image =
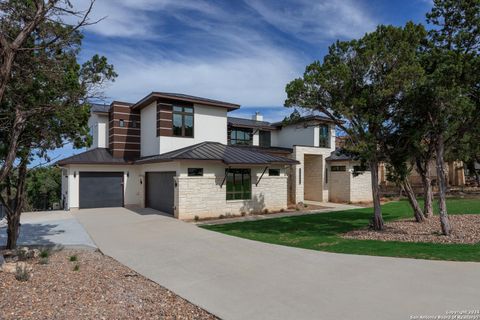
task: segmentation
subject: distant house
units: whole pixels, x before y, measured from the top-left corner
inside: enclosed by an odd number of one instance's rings
[[[250,119],[229,117],[228,113],[239,108],[236,104],[182,94],[155,92],[135,103],[113,102],[109,105],[93,105],[89,122],[94,143],[89,150],[57,162],[63,167],[62,188],[62,202],[66,209],[136,205],[153,208],[182,219],[202,218],[253,211],[285,209],[289,203],[298,203],[307,200],[320,201],[367,201],[371,200],[370,175],[368,171],[358,175],[352,173],[359,168],[359,164],[354,160],[339,156],[335,151],[335,125],[330,119],[319,116],[307,116],[292,124],[266,122],[258,112]]]

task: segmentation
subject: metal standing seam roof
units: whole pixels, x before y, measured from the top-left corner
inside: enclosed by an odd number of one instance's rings
[[[79,154],[57,161],[56,165],[57,164],[61,166],[69,164],[127,164],[131,163],[122,158],[117,158],[112,156],[112,155],[107,148],[96,148],[94,149],[88,150]]]
[[[181,149],[158,155],[141,158],[135,162],[139,164],[144,163],[169,161],[182,160],[193,160],[216,161],[220,161],[228,165],[242,165],[240,164],[253,165],[282,164],[299,164],[298,161],[283,157],[260,152],[257,152],[236,147],[226,145],[216,142],[203,142],[198,144],[186,147]]]
[[[265,121],[259,121],[251,119],[232,117],[227,117],[227,121],[229,125],[253,128],[263,128],[273,130],[277,128],[271,126],[269,122]]]
[[[227,108],[229,111],[234,110],[240,108],[240,105],[232,103],[217,100],[190,95],[177,93],[159,92],[151,92],[151,93],[133,105],[132,108],[140,108],[145,105],[146,105],[159,98],[175,100],[187,102],[203,104],[207,105]]]

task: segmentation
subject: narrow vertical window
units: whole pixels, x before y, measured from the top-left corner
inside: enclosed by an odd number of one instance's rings
[[[173,112],[172,127],[174,136],[193,137],[194,133],[194,128],[193,107],[173,106]]]
[[[119,127],[125,127],[125,121],[122,119],[120,119],[119,122]]]
[[[330,147],[329,127],[328,125],[327,125],[320,125],[319,128],[319,147],[328,148]]]
[[[299,173],[298,172],[299,176],[299,185],[303,184],[302,183],[302,171],[300,167],[298,171]]]

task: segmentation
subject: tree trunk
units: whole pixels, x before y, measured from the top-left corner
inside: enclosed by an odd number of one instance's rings
[[[15,160],[17,156],[17,151],[20,138],[25,128],[26,124],[26,118],[22,111],[16,108],[15,114],[15,118],[11,134],[10,143],[8,147],[6,156],[0,168],[0,183],[2,183],[9,174],[14,164]]]
[[[381,210],[380,195],[379,185],[378,178],[378,161],[370,161],[371,177],[372,189],[373,201],[374,211],[373,224],[374,230],[380,231],[384,229],[384,223]]]
[[[19,231],[20,223],[20,215],[16,215],[14,211],[11,215],[7,215],[8,226],[7,233],[7,242],[6,249],[7,249],[11,250],[16,248]]]
[[[0,197],[7,212],[7,221],[8,225],[7,232],[7,249],[14,249],[16,248],[20,225],[20,219],[21,213],[23,209],[25,196],[25,186],[27,170],[28,156],[22,160],[19,166],[17,181],[15,197],[8,200],[8,205],[1,195]],[[10,186],[8,186],[8,196],[11,198]]]
[[[412,207],[414,212],[414,216],[417,222],[424,222],[425,218],[424,214],[421,209],[416,198],[416,196],[412,187],[408,179],[405,179],[402,183],[402,188],[404,189],[408,199]]]
[[[423,160],[417,159],[416,162],[417,171],[418,171],[421,177],[422,181],[424,197],[424,209],[423,213],[426,218],[429,218],[433,216],[433,192],[430,177],[428,173],[429,159]]]
[[[444,162],[444,145],[443,136],[439,135],[436,141],[435,147],[436,151],[436,166],[437,176],[439,191],[439,211],[442,233],[447,236],[451,234],[451,227],[449,221],[446,204],[446,196],[447,184],[445,175]]]

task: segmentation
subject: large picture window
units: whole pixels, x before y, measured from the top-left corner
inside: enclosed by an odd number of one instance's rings
[[[226,180],[226,200],[247,200],[251,199],[251,173],[250,169],[227,169],[226,172],[227,177]]]
[[[330,146],[329,127],[328,125],[320,125],[319,127],[320,131],[319,138],[319,147],[329,148]]]
[[[251,129],[246,129],[232,128],[230,132],[229,141],[231,145],[252,145],[252,138],[253,134]]]
[[[172,127],[174,136],[193,137],[194,134],[193,107],[173,106],[173,114]]]

